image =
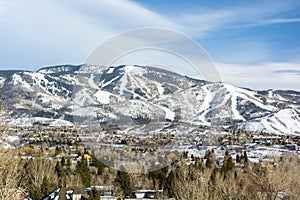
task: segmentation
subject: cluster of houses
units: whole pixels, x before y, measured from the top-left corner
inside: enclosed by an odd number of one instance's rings
[[[272,134],[252,133],[235,134],[231,133],[223,134],[221,139],[218,138],[214,140],[215,136],[210,137],[203,133],[185,136],[166,132],[167,133],[136,135],[128,135],[107,130],[103,130],[97,133],[92,133],[87,130],[80,130],[73,128],[32,127],[14,128],[10,127],[6,131],[4,135],[9,135],[14,137],[1,137],[0,142],[14,144],[18,144],[13,147],[17,149],[22,157],[29,159],[38,156],[48,156],[50,160],[59,161],[64,158],[74,164],[84,156],[84,159],[91,161],[89,149],[82,145],[82,140],[87,139],[97,143],[97,145],[110,146],[109,153],[110,158],[115,158],[122,157],[123,160],[131,155],[145,155],[148,153],[155,156],[159,154],[161,147],[175,141],[179,147],[191,147],[193,151],[195,149],[199,152],[207,150],[209,146],[218,146],[220,150],[219,163],[222,164],[224,151],[228,149],[232,157],[244,151],[250,152],[248,157],[253,160],[261,156],[257,154],[251,153],[251,151],[264,147],[296,152],[300,152],[300,136],[294,135],[289,136]],[[89,193],[94,189],[101,191],[101,199],[116,199],[113,186],[92,186],[84,189],[80,188],[65,188],[57,189],[44,200],[75,199],[88,199]],[[153,199],[156,195],[163,191],[145,190],[138,190],[134,192],[134,197],[140,199]],[[176,154],[166,154],[163,159],[173,161],[176,159]]]
[[[272,146],[276,145],[291,151],[299,151],[300,149],[300,136],[291,136],[287,137],[286,135],[265,135],[267,136],[261,135],[257,135],[253,137],[253,143],[255,143],[259,145]]]
[[[98,200],[117,200],[117,198],[115,195],[114,191],[114,187],[113,185],[109,185],[107,186],[91,186],[87,188],[77,188],[79,187],[71,188],[61,188],[57,189],[43,199],[44,200],[88,200],[93,190],[95,190],[99,191],[100,195],[100,199]],[[126,199],[138,199],[142,200],[143,199],[154,199],[158,196],[162,194],[163,190],[135,190],[137,191],[133,191],[133,195],[134,196],[125,198]]]

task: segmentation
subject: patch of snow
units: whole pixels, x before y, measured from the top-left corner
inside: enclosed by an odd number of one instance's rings
[[[21,87],[23,87],[29,90],[29,91],[33,91],[30,85],[31,84],[29,84],[24,80],[23,80],[21,76],[17,74],[13,74],[12,79],[13,79],[13,83],[14,85],[18,85],[19,84],[23,86]]]
[[[68,127],[73,126],[73,125],[74,124],[68,121],[59,119],[54,119],[56,120],[51,121],[49,125],[50,126],[55,127],[66,126],[70,126]]]
[[[241,125],[240,125],[242,129],[255,131],[259,132],[264,130],[265,128],[263,124],[261,122],[257,121],[258,122],[246,122]]]
[[[271,117],[266,117],[262,119],[262,123],[266,129],[276,133],[277,132],[279,132],[287,134],[292,134],[296,132],[300,132],[300,119],[296,111],[292,109],[283,109],[276,113]]]
[[[224,84],[224,85],[229,92],[233,95],[235,95],[242,98],[247,100],[253,103],[257,106],[263,109],[271,111],[275,111],[279,110],[275,107],[271,105],[265,105],[256,97],[254,92],[244,89],[232,86],[233,85]]]
[[[129,65],[125,66],[125,70],[124,68],[125,73],[129,73],[133,71],[134,70],[134,66],[130,66]]]
[[[109,74],[113,73],[113,72],[115,68],[114,67],[110,67],[106,73]]]
[[[206,121],[206,117],[205,117],[210,110],[211,108],[211,104],[209,103],[211,103],[214,96],[214,93],[213,93],[208,90],[208,86],[206,85],[201,88],[204,90],[205,96],[204,100],[202,104],[200,112],[202,112],[202,113],[199,117],[200,120],[204,122],[205,122],[209,123]]]
[[[49,82],[45,77],[45,75],[41,73],[35,72],[24,72],[24,74],[32,77],[33,81],[33,83],[39,85],[39,87],[44,89],[46,91],[47,91],[46,88],[44,88],[45,86],[43,86],[42,87],[41,82],[45,83],[46,86],[47,88],[47,86]]]
[[[165,118],[171,120],[172,122],[175,118],[175,113],[168,108],[164,107],[162,107],[162,108],[166,114],[165,117]]]
[[[38,85],[38,87],[42,89],[47,93],[53,95],[53,94],[56,95],[56,92],[60,92],[60,90],[57,86],[56,82],[54,81],[50,81],[44,76],[46,75],[39,72],[24,72],[24,74],[32,77],[33,81],[33,85]],[[65,90],[67,89],[63,88],[61,89]],[[50,92],[51,91],[53,92]]]
[[[7,143],[0,143],[0,147],[4,148],[5,149],[12,149],[13,148],[12,145],[11,145]]]
[[[94,95],[101,104],[109,104],[110,102],[110,96],[114,95],[113,94],[109,92],[100,90],[99,90],[94,94],[96,95]]]
[[[82,89],[76,93],[75,97],[74,98],[74,102],[76,105],[83,106],[91,104],[96,104],[95,100],[91,98],[92,94],[92,92],[86,88],[84,88]]]
[[[268,97],[271,98],[267,100],[270,102],[274,102],[273,98],[274,99],[282,101],[288,101],[288,100],[277,94],[272,91],[274,90],[268,90]]]
[[[144,69],[143,68],[129,65],[126,65],[124,69],[125,74],[131,74],[135,75],[142,76],[144,72]]]
[[[74,76],[70,74],[65,74],[67,75],[63,75],[62,78],[67,80],[73,83],[75,78]]]
[[[127,75],[123,75],[120,81],[119,89],[121,93],[122,92],[127,91],[126,87],[129,81],[128,80],[128,76]]]
[[[272,115],[264,117],[260,120],[256,121],[245,122],[240,125],[240,127],[246,130],[258,131],[258,132],[262,131],[267,132],[278,134],[292,134],[296,135],[300,133],[300,119],[297,113],[294,109],[284,109]]]
[[[91,88],[95,89],[99,89],[99,87],[95,84],[94,80],[94,76],[92,73],[89,79],[88,78],[88,83]]]
[[[103,88],[109,85],[114,81],[118,79],[120,76],[117,76],[115,77],[109,81],[106,82],[101,85],[101,88]]]
[[[90,65],[84,64],[86,65],[81,66],[79,70],[74,72],[77,74],[102,74],[105,69],[106,71],[107,67],[107,66],[94,65]]]
[[[163,89],[165,88],[160,85],[157,85],[157,89],[160,95],[162,95],[163,94],[165,89]]]
[[[74,105],[73,109],[73,113],[72,111],[73,117],[74,115],[76,119],[76,116],[91,116],[95,117],[97,115],[96,108],[94,107],[77,107],[77,106],[75,107]]]
[[[59,96],[54,96],[49,94],[43,93],[37,93],[38,97],[39,95],[39,100],[43,101],[41,102],[43,103],[47,103],[51,102],[52,103],[56,102],[61,103],[66,102],[66,99],[58,97]]]
[[[28,118],[24,117],[23,118],[19,118],[15,119],[14,120],[9,122],[8,125],[13,126],[21,126],[19,127],[26,126],[32,126],[36,123],[42,123],[47,124],[50,126],[60,127],[61,126],[73,126],[73,123],[70,122],[65,120],[59,119],[54,119],[39,117],[32,117]]]
[[[2,88],[6,79],[2,77],[0,77],[0,88]]]
[[[268,90],[268,96],[269,98],[273,98],[273,91],[272,90]]]
[[[239,120],[245,121],[245,118],[241,115],[237,109],[237,94],[233,91],[231,87],[228,86],[230,85],[226,85],[224,86],[228,89],[230,89],[228,90],[232,92],[231,103],[231,109],[233,114],[233,118]]]
[[[12,142],[20,140],[21,139],[17,136],[6,136],[8,137],[4,137],[10,142]]]

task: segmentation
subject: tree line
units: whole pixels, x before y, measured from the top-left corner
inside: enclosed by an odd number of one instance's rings
[[[207,151],[203,159],[194,156],[190,156],[186,153],[179,159],[171,165],[161,169],[143,174],[132,174],[122,171],[118,171],[108,167],[95,158],[89,161],[83,157],[76,163],[72,163],[70,160],[63,158],[58,162],[51,161],[47,158],[42,157],[28,160],[21,159],[13,150],[1,154],[0,171],[0,199],[8,199],[15,188],[21,188],[28,193],[32,199],[41,199],[45,196],[50,194],[54,189],[65,187],[88,187],[92,185],[114,185],[116,197],[123,200],[126,196],[134,198],[134,190],[143,189],[163,190],[163,192],[155,194],[157,198],[191,199],[208,199],[212,200],[223,199],[270,199],[282,198],[297,199],[300,195],[300,176],[298,172],[300,161],[299,157],[292,155],[287,155],[280,157],[274,157],[271,162],[266,163],[260,162],[256,163],[250,162],[246,152],[239,154],[234,158],[226,151],[221,165],[217,160],[214,151]],[[90,199],[99,199],[100,193],[95,190],[90,193]]]

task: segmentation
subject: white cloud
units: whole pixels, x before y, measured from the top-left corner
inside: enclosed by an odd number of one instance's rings
[[[70,63],[81,63],[90,52],[106,39],[120,32],[135,28],[148,27],[160,27],[172,29],[186,33],[196,38],[210,36],[211,32],[221,29],[232,24],[237,24],[242,22],[246,22],[274,14],[280,9],[285,10],[289,8],[287,5],[278,2],[270,4],[262,5],[250,6],[246,8],[238,7],[228,9],[216,10],[199,9],[200,12],[178,13],[177,18],[172,19],[152,11],[138,4],[131,1],[121,0],[108,1],[104,0],[80,0],[71,2],[59,0],[46,0],[42,1],[30,0],[25,1],[19,0],[12,1],[0,0],[0,10],[6,11],[0,14],[0,27],[1,33],[0,42],[2,45],[0,52],[1,57],[10,57],[16,59],[7,59],[5,64],[3,60],[0,66],[11,65],[14,67],[33,65],[37,66],[53,64]],[[239,57],[246,61],[255,58],[259,61],[268,57],[270,53],[267,45],[256,44],[251,42],[244,47],[240,47],[232,48],[231,51],[239,53]],[[258,48],[260,52],[255,54]],[[251,51],[253,55],[247,53]]]
[[[274,1],[270,2],[266,1],[266,2],[255,3],[251,3],[243,5],[237,6],[233,6],[220,9],[216,9],[212,10],[199,7],[197,12],[192,12],[182,13],[178,15],[177,22],[185,28],[185,32],[193,36],[198,38],[209,37],[212,32],[226,29],[235,28],[241,28],[245,26],[249,26],[264,25],[279,23],[286,23],[299,22],[299,18],[274,18],[274,16],[277,16],[281,13],[287,12],[294,8],[295,3],[288,1],[284,2],[280,1]]]
[[[138,4],[131,1],[123,0],[105,1],[107,0],[79,0],[71,3],[64,1],[60,2],[70,9],[80,15],[89,18],[93,25],[97,27],[106,28],[110,27],[116,31],[123,31],[129,29],[145,27],[152,26],[174,28],[180,28],[177,24],[165,17],[150,10],[145,8]]]
[[[0,29],[1,33],[0,42],[1,43],[0,56],[7,59],[0,61],[0,67],[10,66],[14,68],[27,68],[34,66],[41,66],[57,64],[70,63],[78,64],[83,62],[90,52],[106,39],[117,33],[131,29],[147,26],[172,28],[181,29],[176,24],[166,18],[151,11],[133,2],[123,0],[107,1],[103,0],[99,1],[94,0],[76,1],[71,2],[56,0],[46,0],[42,1],[30,0],[25,1],[17,0],[12,3],[8,1],[1,1],[0,9],[7,11],[0,15]]]
[[[0,0],[0,58],[0,67],[11,66],[11,68],[35,69],[31,66],[38,67],[48,65],[70,63],[79,64],[83,62],[90,52],[105,40],[115,34],[135,28],[148,27],[161,27],[181,31],[198,39],[202,39],[206,37],[213,37],[211,33],[223,34],[222,31],[231,27],[264,25],[280,23],[300,23],[300,18],[273,18],[280,13],[285,12],[292,8],[293,4],[285,1],[267,2],[241,7],[234,7],[216,10],[200,9],[196,8],[189,12],[176,14],[173,18],[152,11],[132,1],[120,0],[109,1],[103,0],[80,0],[76,1],[50,0],[39,1],[33,0],[24,1],[20,0]],[[258,89],[265,88],[299,89],[299,76],[289,73],[273,73],[277,70],[292,70],[299,69],[299,65],[291,63],[271,63],[264,65],[245,65],[236,63],[259,63],[272,61],[272,49],[268,43],[248,41],[238,44],[222,49],[215,53],[218,62],[231,63],[236,60],[235,64],[216,64],[225,81],[234,84]]]
[[[216,65],[219,72],[224,82],[238,86],[261,90],[262,89],[287,89],[300,90],[300,78],[299,74],[295,73],[277,73],[282,70],[299,71],[300,63],[269,63],[257,65],[247,65],[231,64],[217,63]]]
[[[212,11],[210,10],[203,10],[198,13],[193,13],[183,14],[179,16],[178,23],[182,23],[185,28],[185,32],[186,31],[190,34],[195,37],[202,37],[206,36],[209,32],[224,26],[229,23],[233,20],[235,15],[234,12],[227,10]]]
[[[245,28],[249,27],[262,26],[276,24],[294,23],[300,23],[300,18],[275,18],[271,19],[266,19],[260,20],[254,23],[245,24],[233,26],[233,28]]]

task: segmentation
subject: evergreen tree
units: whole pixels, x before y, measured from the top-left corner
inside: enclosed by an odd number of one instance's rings
[[[226,156],[228,157],[229,155],[229,153],[227,149],[226,148],[225,155]]]
[[[244,163],[248,163],[248,158],[247,153],[248,152],[244,151],[244,157],[243,155],[244,159]]]
[[[186,151],[184,152],[183,153],[183,158],[186,159],[188,158],[188,152]]]
[[[194,161],[195,159],[193,153],[191,156],[191,160]]]
[[[229,156],[227,160],[226,167],[227,171],[229,171],[233,169],[234,167],[234,163],[231,156]]]
[[[149,172],[149,178],[153,180],[153,187],[155,187],[157,182],[158,182],[160,188],[164,188],[166,182],[167,176],[167,171],[168,171],[166,167],[155,171]]]
[[[195,180],[196,178],[196,174],[195,176],[196,172],[195,165],[191,164],[188,166],[188,175],[190,179],[191,180]]]
[[[58,178],[62,177],[62,176],[64,172],[62,167],[60,163],[58,161],[55,166],[55,170],[57,174]]]
[[[70,159],[67,159],[66,165],[69,166],[73,165],[72,164]]]
[[[211,153],[211,151],[210,150],[206,150],[205,154],[204,159],[207,159],[207,157],[210,157]]]
[[[97,168],[97,175],[102,175],[106,166],[107,165],[105,165],[94,157],[93,157],[92,161],[91,166],[93,166]]]
[[[175,192],[176,188],[175,190],[176,179],[175,172],[174,174],[173,169],[169,174],[166,180],[166,182],[165,187],[168,193],[168,197],[170,198],[174,198],[175,194],[176,190]]]
[[[209,184],[211,185],[215,185],[216,183],[216,178],[218,173],[218,169],[214,169],[211,174]],[[208,188],[212,188],[214,187],[210,187]]]
[[[236,163],[240,163],[240,157],[238,153],[236,156]]]
[[[131,186],[130,178],[128,173],[123,171],[119,171],[118,170],[117,175],[115,179],[115,182],[120,185],[120,186],[123,191],[125,196],[130,195],[131,195],[132,191]]]
[[[60,163],[61,162],[57,162],[55,166],[55,171],[57,175],[59,181],[59,185],[60,187],[64,187],[65,185],[66,179],[66,175],[64,170]]]
[[[207,157],[206,162],[205,164],[206,168],[211,168],[212,166],[212,165],[211,161],[209,157]]]
[[[226,173],[234,168],[234,164],[232,160],[232,157],[225,153],[223,164],[221,170],[224,174],[225,176],[226,174]]]
[[[61,166],[65,166],[66,160],[65,162],[65,157],[62,157],[61,162]]]
[[[82,160],[77,162],[76,168],[75,172],[80,176],[82,184],[86,187],[89,187],[91,185],[91,181],[92,177],[90,173],[88,165],[86,160],[82,159]]]
[[[61,148],[57,146],[56,145],[55,152],[55,156],[57,156],[57,155],[61,154]]]

